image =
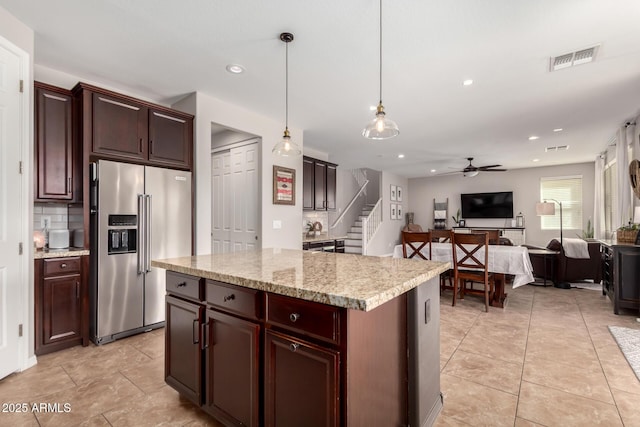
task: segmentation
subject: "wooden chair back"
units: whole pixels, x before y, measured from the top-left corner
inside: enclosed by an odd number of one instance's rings
[[[486,233],[488,236],[489,244],[491,245],[495,245],[499,244],[500,238],[499,230],[491,229],[484,230],[480,229],[473,229],[472,234],[479,234]]]
[[[447,229],[430,229],[429,231],[431,234],[433,241],[446,243],[451,241],[451,237],[452,231]]]
[[[483,290],[478,292],[485,298],[485,310],[488,311],[489,301],[489,296],[493,293],[494,283],[493,275],[488,272],[488,255],[489,237],[487,233],[472,233],[468,234],[456,233],[452,233],[452,248],[454,272],[454,284],[453,305],[455,305],[459,289],[463,299],[466,292],[477,293],[473,289],[469,290],[465,289],[465,282],[481,282],[483,285]]]
[[[429,260],[431,256],[431,241],[432,237],[430,232],[412,232],[402,231],[402,242],[403,258],[412,258],[416,256],[425,260]],[[426,255],[421,252],[425,246],[428,247],[428,255]]]

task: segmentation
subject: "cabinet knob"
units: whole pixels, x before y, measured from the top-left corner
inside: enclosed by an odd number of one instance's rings
[[[294,323],[300,318],[300,314],[298,313],[291,313],[289,317],[291,322],[295,322]]]
[[[67,266],[67,264],[66,263],[62,263],[61,265],[60,263],[60,268],[66,268]]]
[[[226,296],[223,298],[224,302],[230,301],[235,299],[235,294],[231,294],[227,296]]]
[[[290,351],[292,352],[296,352],[299,347],[299,344],[295,343],[291,343],[289,347],[290,347]]]

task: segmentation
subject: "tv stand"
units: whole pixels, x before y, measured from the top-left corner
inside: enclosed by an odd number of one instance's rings
[[[500,230],[500,236],[507,238],[511,240],[515,246],[520,246],[526,244],[526,229],[523,227],[512,227],[478,226],[472,227],[453,227],[454,232],[461,233],[471,233],[475,231],[484,230]]]

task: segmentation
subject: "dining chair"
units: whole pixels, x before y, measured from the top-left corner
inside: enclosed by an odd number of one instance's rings
[[[432,237],[430,232],[416,232],[402,231],[402,242],[403,258],[412,258],[416,256],[425,260],[430,260],[431,256],[431,241]],[[428,244],[428,256],[425,256],[421,251]]]
[[[446,243],[451,241],[451,238],[452,230],[444,229],[430,229],[429,232],[431,233],[433,241],[435,242]]]
[[[463,300],[465,293],[484,295],[485,303],[485,311],[488,312],[489,300],[489,296],[493,295],[495,283],[493,273],[488,271],[488,259],[489,239],[488,234],[484,233],[458,234],[454,233],[451,238],[454,270],[453,291],[453,298],[452,305],[455,306],[458,292],[459,291]],[[465,283],[468,281],[483,283],[483,290],[465,289]],[[480,253],[484,250],[483,254]]]
[[[499,244],[500,240],[500,235],[499,230],[495,229],[473,229],[471,234],[481,234],[486,233],[488,236],[490,245],[495,245]]]

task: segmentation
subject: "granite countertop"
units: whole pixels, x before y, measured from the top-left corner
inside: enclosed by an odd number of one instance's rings
[[[307,233],[303,233],[303,243],[316,242],[330,241],[335,240],[344,240],[348,238],[347,236],[330,236],[326,233],[321,233],[319,236],[309,237],[305,234]]]
[[[246,251],[224,254],[204,255],[150,261],[152,266],[162,268],[176,272],[233,284],[240,286],[351,309],[369,311],[435,277],[451,268],[449,262],[442,262],[319,252],[285,249],[264,249],[256,251]]]
[[[38,250],[34,251],[34,259],[55,258],[69,257],[89,255],[91,251],[81,248],[72,248],[56,249],[50,249]]]

